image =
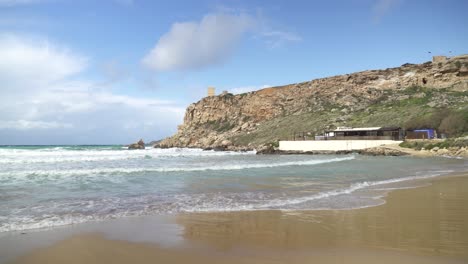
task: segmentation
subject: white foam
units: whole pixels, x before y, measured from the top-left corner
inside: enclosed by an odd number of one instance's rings
[[[46,219],[42,219],[38,220],[39,219],[25,217],[14,222],[4,223],[0,226],[0,232],[22,231],[36,229],[41,229],[54,227],[61,226],[76,224],[88,222],[97,220],[91,216],[76,217],[68,216],[63,218],[57,217],[51,217]]]
[[[0,149],[0,164],[42,163],[75,162],[102,161],[109,160],[141,159],[147,157],[155,158],[172,157],[223,156],[236,155],[253,155],[257,153],[254,151],[241,152],[223,151],[213,151],[215,150],[206,151],[199,149],[176,148],[164,149],[149,148],[142,150],[136,150],[118,149],[110,150],[106,149],[102,150],[95,149],[85,150],[69,150],[61,147],[47,149],[26,150],[22,149]]]
[[[45,214],[39,213],[37,217],[29,215],[21,216],[0,217],[0,232],[14,231],[44,228],[117,218],[132,216],[140,216],[154,214],[167,214],[183,212],[219,212],[242,211],[268,210],[273,209],[286,211],[295,210],[312,210],[307,202],[338,196],[348,195],[362,189],[384,186],[390,184],[431,178],[446,174],[452,171],[438,171],[428,175],[414,176],[377,181],[366,181],[352,184],[346,188],[322,192],[313,195],[295,198],[273,198],[276,194],[250,192],[238,193],[224,193],[180,194],[173,196],[168,200],[161,200],[161,196],[141,196],[129,198],[104,198],[99,201],[88,202],[90,206],[89,210],[94,211],[91,215],[78,214],[57,216],[49,213]],[[379,200],[382,196],[377,193],[374,197],[367,197],[368,201],[364,204],[360,204],[356,208],[351,205],[344,205],[346,209],[359,208],[373,206],[384,203]],[[70,208],[69,204],[57,204],[55,208]],[[24,208],[29,212],[40,210],[36,214],[45,208]],[[343,196],[341,200],[346,201],[348,196]],[[387,191],[394,188],[386,188],[382,191]],[[395,189],[406,188],[403,186]]]
[[[425,179],[431,178],[450,173],[451,171],[439,171],[429,175],[421,176],[412,176],[400,178],[396,178],[387,180],[375,181],[366,181],[353,184],[347,188],[323,192],[310,196],[303,197],[289,200],[275,200],[271,201],[267,204],[260,206],[263,208],[271,208],[299,204],[315,200],[327,198],[335,196],[350,194],[358,190],[371,187],[390,184],[395,183]]]
[[[84,169],[54,170],[33,170],[25,171],[3,172],[0,173],[0,177],[5,176],[17,176],[40,175],[85,175],[108,174],[126,173],[149,172],[185,172],[208,171],[236,170],[279,167],[290,166],[307,166],[328,163],[352,160],[356,158],[353,156],[349,156],[345,157],[328,159],[315,159],[303,161],[278,162],[274,163],[257,163],[251,164],[247,163],[241,164],[219,165],[194,167],[178,167],[138,168],[126,168],[122,167],[116,168],[106,168]]]
[[[377,181],[367,181],[351,184],[349,187],[345,188],[322,192],[313,195],[289,199],[268,199],[266,203],[260,204],[241,204],[243,205],[236,204],[229,206],[222,205],[220,206],[216,203],[212,206],[204,204],[198,207],[194,206],[188,207],[183,209],[184,212],[213,212],[236,211],[268,210],[270,209],[283,210],[309,210],[314,209],[305,207],[300,208],[294,207],[293,209],[289,207],[306,203],[311,201],[324,199],[344,195],[348,195],[362,189],[402,182],[419,180],[431,178],[450,173],[451,171],[439,171],[423,176],[414,176]],[[407,187],[393,188],[396,189],[403,189]],[[371,198],[371,200],[375,198],[380,198],[381,196]],[[366,206],[360,206],[359,208],[364,207],[368,207]],[[373,206],[374,204],[368,205]]]

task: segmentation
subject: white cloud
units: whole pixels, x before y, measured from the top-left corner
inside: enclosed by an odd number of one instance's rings
[[[161,36],[154,47],[142,60],[143,65],[155,71],[178,71],[195,70],[225,62],[234,52],[243,36],[249,33],[253,34],[255,38],[265,42],[269,48],[275,48],[283,45],[289,42],[297,42],[303,40],[300,36],[291,32],[277,30],[271,27],[269,22],[261,14],[251,15],[245,11],[223,7],[216,13],[206,15],[198,22],[184,22],[174,23],[168,32]]]
[[[272,86],[270,85],[264,85],[260,86],[248,86],[238,87],[231,89],[229,89],[229,93],[230,92],[234,94],[240,94],[255,91],[262,89],[268,88]]]
[[[127,143],[139,138],[156,139],[171,134],[182,120],[185,109],[170,101],[121,94],[117,94],[93,81],[83,79],[82,75],[86,69],[88,60],[84,57],[45,40],[31,41],[31,38],[11,34],[0,36],[0,96],[2,100],[0,107],[0,144],[63,144]]]
[[[255,24],[254,18],[247,14],[232,14],[223,13],[219,14],[211,14],[204,16],[200,22],[191,22],[177,23],[173,24],[169,32],[163,35],[159,40],[156,45],[143,60],[143,63],[150,68],[157,71],[188,70],[201,68],[225,61],[232,53],[240,40],[242,35],[253,28]]]
[[[14,90],[17,92],[22,87],[27,87],[28,90],[42,87],[52,82],[58,81],[71,76],[82,71],[87,66],[87,58],[73,53],[64,48],[53,45],[50,41],[42,39],[23,37],[11,34],[0,34],[0,80],[2,84],[2,90]]]
[[[72,128],[73,126],[72,124],[66,123],[59,123],[54,121],[50,122],[40,121],[29,121],[25,120],[9,121],[1,121],[0,119],[0,129],[9,129],[20,130],[41,129],[45,129],[66,128]]]
[[[102,75],[103,73],[104,81],[100,84],[105,86],[114,84],[118,82],[120,82],[127,79],[131,77],[130,70],[129,72],[126,68],[119,64],[119,62],[115,60],[105,62],[101,66],[100,68]]]
[[[270,48],[276,48],[281,46],[289,42],[297,42],[302,40],[302,38],[298,35],[291,32],[279,31],[265,31],[267,32],[262,32],[262,36],[266,41],[266,42]]]
[[[389,12],[399,4],[400,4],[402,0],[376,0],[372,8],[373,18],[374,22],[378,23]]]

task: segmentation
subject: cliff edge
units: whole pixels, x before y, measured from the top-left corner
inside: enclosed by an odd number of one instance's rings
[[[421,64],[405,64],[399,67],[382,70],[372,70],[314,80],[306,82],[276,87],[235,95],[228,93],[204,98],[188,107],[186,111],[183,124],[179,126],[176,134],[161,141],[156,147],[182,147],[219,148],[236,150],[257,148],[265,144],[273,144],[281,139],[290,139],[295,132],[321,133],[325,129],[341,126],[404,126],[409,120],[434,114],[441,109],[452,109],[456,111],[468,111],[468,54],[444,59],[439,59]]]

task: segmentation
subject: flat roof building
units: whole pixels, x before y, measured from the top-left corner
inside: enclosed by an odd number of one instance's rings
[[[399,127],[367,127],[359,128],[343,127],[339,127],[334,130],[326,131],[324,135],[324,140],[401,140],[403,137],[402,129]]]

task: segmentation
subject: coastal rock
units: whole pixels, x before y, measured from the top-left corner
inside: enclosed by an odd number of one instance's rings
[[[145,149],[145,144],[143,140],[141,139],[136,143],[130,144],[128,147],[128,149]]]
[[[229,140],[224,140],[221,142],[221,146],[226,147],[228,147],[232,145],[232,142]]]
[[[276,154],[280,152],[278,151],[277,151],[273,145],[269,144],[261,146],[258,148],[256,153],[259,155],[266,154]]]
[[[387,148],[383,146],[379,147],[369,148],[362,150],[361,151],[360,149],[359,154],[363,155],[374,156],[404,156],[409,154],[407,153],[396,149],[388,148]]]

